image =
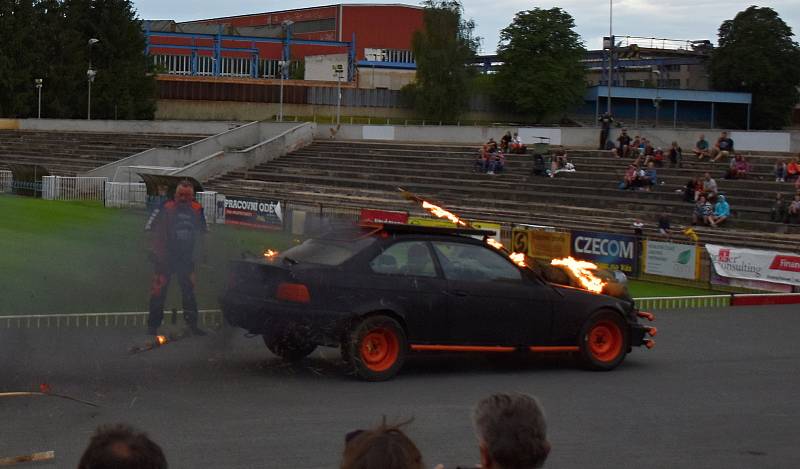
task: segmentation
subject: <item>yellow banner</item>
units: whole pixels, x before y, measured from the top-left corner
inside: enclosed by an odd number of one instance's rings
[[[527,232],[528,236],[527,241],[527,252],[530,257],[547,259],[560,258],[566,257],[570,255],[570,233],[531,230]],[[522,236],[515,231],[515,240],[519,237],[521,240]],[[521,232],[526,230],[518,230]]]

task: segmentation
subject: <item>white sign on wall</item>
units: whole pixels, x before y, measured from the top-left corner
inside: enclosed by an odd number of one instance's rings
[[[373,126],[365,125],[362,129],[362,133],[363,139],[368,140],[395,140],[395,126]]]
[[[647,240],[645,246],[645,272],[649,274],[694,280],[698,277],[698,263],[697,248],[692,245],[680,244]]]
[[[791,136],[790,132],[730,132],[730,138],[734,140],[734,149],[737,151],[771,151],[790,152]],[[715,143],[717,137],[709,138],[709,143]]]

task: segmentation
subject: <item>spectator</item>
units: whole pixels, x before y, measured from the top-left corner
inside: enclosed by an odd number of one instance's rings
[[[620,135],[617,139],[618,145],[616,156],[619,158],[626,158],[629,156],[631,140],[630,136],[627,133],[627,129],[623,128]]]
[[[547,176],[546,165],[544,158],[540,153],[534,154],[533,175],[538,176]]]
[[[796,224],[800,223],[800,192],[795,194],[794,199],[791,203],[788,208],[787,215],[787,223]]]
[[[702,193],[709,197],[718,192],[718,187],[716,182],[711,176],[709,172],[705,172],[702,184]]]
[[[499,151],[493,154],[490,154],[490,159],[488,169],[488,174],[493,175],[500,172],[504,169],[504,153]]]
[[[703,134],[700,134],[694,148],[693,147],[693,152],[698,159],[701,160],[706,157],[710,157],[709,147],[709,143],[705,138]]]
[[[540,405],[535,398],[522,394],[496,394],[480,401],[474,411],[473,418],[480,449],[481,465],[482,469],[519,469],[538,468],[543,466],[551,449],[551,445],[547,439],[545,418]]]
[[[770,219],[773,222],[781,223],[787,221],[787,207],[782,195],[779,191],[776,195],[775,200],[771,208]]]
[[[639,147],[641,143],[641,139],[639,135],[636,135],[632,141],[630,145],[630,151],[634,153],[638,153]]]
[[[619,187],[623,190],[629,189],[633,189],[639,187],[638,174],[638,168],[635,164],[630,164],[624,175],[624,178]]]
[[[654,162],[657,167],[663,167],[663,163],[665,158],[663,150],[659,147],[653,151],[648,155],[647,151],[645,161],[645,165],[647,165],[651,162]]]
[[[515,132],[511,141],[511,153],[518,154],[524,154],[527,152],[527,148],[521,141],[519,137],[517,132]]]
[[[750,167],[749,163],[746,160],[743,155],[736,155],[729,168],[728,173],[726,176],[727,179],[745,179],[749,173]]]
[[[483,154],[479,154],[474,161],[473,166],[473,172],[486,172],[488,153],[485,157]]]
[[[673,141],[669,150],[670,167],[675,167],[682,168],[682,150],[676,141]]]
[[[349,433],[346,437],[346,442],[341,465],[341,469],[423,469],[424,465],[420,451],[409,437],[397,426],[390,426],[385,423],[372,430],[360,430]]]
[[[774,165],[774,170],[775,182],[785,182],[786,178],[786,165],[783,161],[777,160]]]
[[[799,179],[800,173],[800,164],[798,164],[797,158],[792,158],[786,166],[786,174],[785,179],[788,181]]]
[[[512,139],[511,131],[507,131],[501,138],[500,146],[500,150],[505,153],[509,152]]]
[[[733,140],[729,138],[727,132],[723,131],[714,146],[711,150],[709,156],[713,161],[718,161],[723,158],[727,158],[730,154],[734,152],[734,144]]]
[[[157,195],[149,196],[147,198],[147,208],[149,213],[152,214],[156,209],[160,209],[163,204],[169,199],[168,192],[168,186],[161,184],[157,184]]]
[[[717,198],[718,199],[714,206],[713,214],[709,216],[708,221],[709,225],[713,227],[717,227],[725,221],[730,217],[730,207],[724,195],[720,194]]]
[[[712,208],[710,203],[708,203],[706,198],[704,195],[700,195],[695,205],[692,217],[692,224],[695,225],[699,223],[705,224],[709,224],[709,218],[712,214]]]
[[[671,228],[670,219],[668,214],[662,212],[658,218],[658,225],[659,233],[664,236],[669,240],[671,236]]]
[[[650,191],[651,187],[657,185],[658,182],[657,177],[657,173],[654,162],[652,160],[647,166],[647,168],[641,178],[641,185],[646,191]]]
[[[607,148],[607,142],[609,141],[610,127],[614,120],[608,112],[606,112],[598,119],[600,123],[601,127],[600,137],[599,142],[599,149],[603,150]]]
[[[551,166],[549,175],[552,179],[559,172],[566,170],[570,170],[566,167],[571,164],[568,160],[565,150],[559,149],[552,155],[551,160]],[[574,170],[574,165],[572,169]]]
[[[683,198],[685,202],[694,202],[696,199],[696,184],[697,178],[690,178],[687,182],[683,190],[682,189],[683,194]]]
[[[645,156],[653,156],[655,151],[653,145],[652,147],[652,142],[647,139],[644,139],[643,154]]]
[[[166,469],[168,465],[162,449],[145,434],[137,431],[128,425],[119,424],[99,427],[91,439],[78,464],[78,469]]]

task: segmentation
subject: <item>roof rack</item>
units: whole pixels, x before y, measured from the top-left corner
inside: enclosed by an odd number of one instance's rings
[[[378,223],[365,223],[360,225],[365,228],[372,228],[376,231],[384,231],[390,233],[407,233],[430,234],[447,234],[473,236],[492,236],[496,235],[495,231],[489,230],[483,230],[474,228],[452,227],[441,227],[418,225],[387,223],[382,224]]]

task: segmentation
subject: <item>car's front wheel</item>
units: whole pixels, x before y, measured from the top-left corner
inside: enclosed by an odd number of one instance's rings
[[[300,334],[294,331],[288,331],[281,334],[273,336],[264,335],[262,336],[266,346],[271,352],[287,361],[298,361],[308,356],[316,349],[317,345],[307,340]]]
[[[407,341],[405,333],[399,323],[393,318],[382,315],[368,317],[356,324],[351,331],[347,346],[349,358],[348,362],[352,367],[359,378],[369,381],[383,381],[393,378],[403,365],[407,350]]]
[[[605,371],[613,369],[624,361],[629,345],[628,329],[624,320],[620,315],[612,311],[599,311],[591,316],[582,327],[579,344],[582,362],[585,367],[591,369]]]

